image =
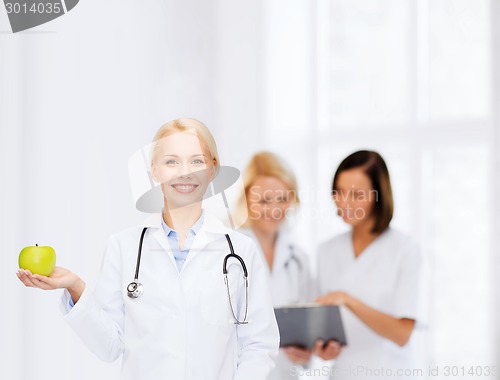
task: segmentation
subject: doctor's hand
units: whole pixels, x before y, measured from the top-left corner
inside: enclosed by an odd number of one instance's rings
[[[328,305],[337,306],[344,305],[348,306],[350,298],[350,295],[344,292],[340,291],[336,291],[334,292],[327,293],[327,294],[317,298],[315,301],[316,302],[323,305]]]
[[[81,278],[67,269],[56,266],[53,271],[50,277],[44,276],[37,274],[32,274],[29,270],[21,269],[18,270],[17,275],[21,282],[27,287],[32,287],[47,290],[61,289],[66,288],[70,293],[75,303],[78,301],[85,288],[85,284]]]
[[[322,340],[318,340],[315,345],[314,350],[315,355],[319,357],[324,360],[333,360],[337,358],[342,351],[342,347],[340,343],[336,341],[331,340],[325,344]]]
[[[291,347],[287,347],[283,348],[283,350],[290,361],[291,361],[297,364],[303,365],[307,364],[310,360],[312,354],[312,350],[310,349],[306,349],[294,346],[289,346]]]

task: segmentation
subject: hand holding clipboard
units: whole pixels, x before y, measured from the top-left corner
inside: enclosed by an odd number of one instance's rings
[[[294,346],[305,348],[314,348],[316,340],[321,340],[326,343],[332,340],[339,342],[343,346],[347,345],[343,324],[338,306],[324,306],[314,303],[312,304],[301,304],[275,308],[275,313],[280,333],[280,347]]]

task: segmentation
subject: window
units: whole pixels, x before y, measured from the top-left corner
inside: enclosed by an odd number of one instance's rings
[[[492,365],[494,358],[491,315],[492,283],[489,272],[491,211],[488,207],[488,190],[492,184],[490,176],[492,126],[491,83],[490,0],[320,0],[313,2],[290,1],[285,4],[281,0],[267,6],[266,92],[266,147],[282,155],[297,170],[303,203],[298,222],[300,243],[311,253],[318,242],[347,229],[338,219],[329,192],[334,169],[348,153],[365,148],[379,151],[389,164],[395,195],[395,216],[392,225],[416,238],[429,256],[432,269],[431,325],[425,337],[428,344],[422,352],[428,365]]]

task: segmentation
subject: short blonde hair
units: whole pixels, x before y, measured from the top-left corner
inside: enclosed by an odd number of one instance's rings
[[[248,204],[247,199],[250,189],[258,176],[268,176],[278,179],[286,185],[292,195],[292,201],[297,206],[299,205],[300,201],[298,194],[298,189],[296,177],[291,169],[282,158],[275,154],[267,151],[262,151],[255,154],[250,160],[246,168],[243,176],[244,186],[244,192],[240,198],[238,206],[240,213],[244,213],[248,212]],[[248,219],[244,226],[248,226],[249,221]]]
[[[154,136],[151,148],[150,161],[152,164],[158,148],[158,143],[161,139],[178,132],[192,131],[196,134],[200,141],[206,148],[211,156],[210,158],[214,164],[216,174],[218,173],[220,166],[217,148],[215,141],[211,133],[205,124],[204,124],[198,120],[190,118],[180,118],[171,121],[161,126]]]

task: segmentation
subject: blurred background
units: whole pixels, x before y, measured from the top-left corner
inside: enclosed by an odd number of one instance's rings
[[[26,245],[53,245],[58,255],[58,264],[79,273],[91,287],[98,275],[107,236],[147,217],[134,209],[126,165],[131,154],[150,142],[156,130],[165,122],[185,115],[203,120],[216,136],[222,163],[243,169],[252,154],[263,149],[278,153],[293,167],[298,177],[302,207],[294,219],[299,241],[313,262],[318,243],[345,230],[328,195],[334,170],[346,155],[358,149],[376,149],[388,162],[395,196],[394,226],[418,239],[429,259],[432,271],[429,329],[418,334],[423,367],[466,366],[500,366],[500,250],[500,201],[500,39],[500,2],[492,0],[217,0],[209,2],[200,0],[85,0],[63,17],[30,30],[12,34],[4,7],[0,6],[0,260],[0,379],[60,379],[119,378],[120,363],[105,364],[92,355],[63,321],[58,308],[60,293],[25,289],[16,277],[18,253]],[[454,378],[471,378],[458,372]]]

